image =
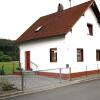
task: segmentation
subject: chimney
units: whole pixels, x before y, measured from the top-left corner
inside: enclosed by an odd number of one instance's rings
[[[60,2],[58,5],[58,12],[63,11],[63,6]]]

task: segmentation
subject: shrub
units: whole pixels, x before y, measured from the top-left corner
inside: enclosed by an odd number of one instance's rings
[[[12,84],[7,81],[2,81],[0,84],[2,90],[4,91],[13,90],[14,88],[14,84]]]

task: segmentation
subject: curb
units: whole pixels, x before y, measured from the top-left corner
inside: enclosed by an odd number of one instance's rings
[[[8,94],[6,94],[2,96],[0,96],[0,100],[2,100],[15,97],[20,96],[26,95],[34,93],[37,93],[43,91],[54,89],[61,87],[68,86],[81,83],[86,82],[92,81],[95,80],[99,80],[100,78],[99,77],[97,78],[92,78],[79,80],[69,81],[69,83],[63,84],[60,83],[57,85],[46,86],[42,88],[40,88],[34,91],[25,91],[27,92],[20,91]]]
[[[18,92],[8,93],[0,95],[0,100],[12,97],[12,96],[16,95],[16,96],[20,94],[20,93],[24,93],[21,91],[16,91]]]

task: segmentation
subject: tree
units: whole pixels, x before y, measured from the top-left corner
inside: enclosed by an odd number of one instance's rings
[[[3,39],[0,39],[0,61],[11,61],[11,60],[15,61],[19,60],[19,53],[18,55],[19,49],[17,45],[16,45],[15,41]]]
[[[0,56],[4,55],[4,52],[2,51],[0,51]]]

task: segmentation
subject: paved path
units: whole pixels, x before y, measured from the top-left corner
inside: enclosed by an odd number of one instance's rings
[[[28,92],[29,91],[37,91],[35,90],[39,91],[38,90],[47,88],[56,87],[57,83],[59,85],[61,80],[60,79],[45,77],[46,76],[32,75],[25,75],[23,79],[24,89],[24,91]],[[18,89],[22,89],[22,77],[20,76],[14,75],[10,75],[8,76],[2,76],[0,79],[2,78],[4,80],[9,82],[10,83],[14,84]],[[67,80],[62,80],[63,83],[67,83],[69,81]]]
[[[7,99],[5,100],[100,100],[100,80],[96,80],[92,81],[86,82],[81,83],[68,86],[62,87],[55,89],[42,92],[40,92],[32,94],[28,94],[26,95],[13,98]]]

